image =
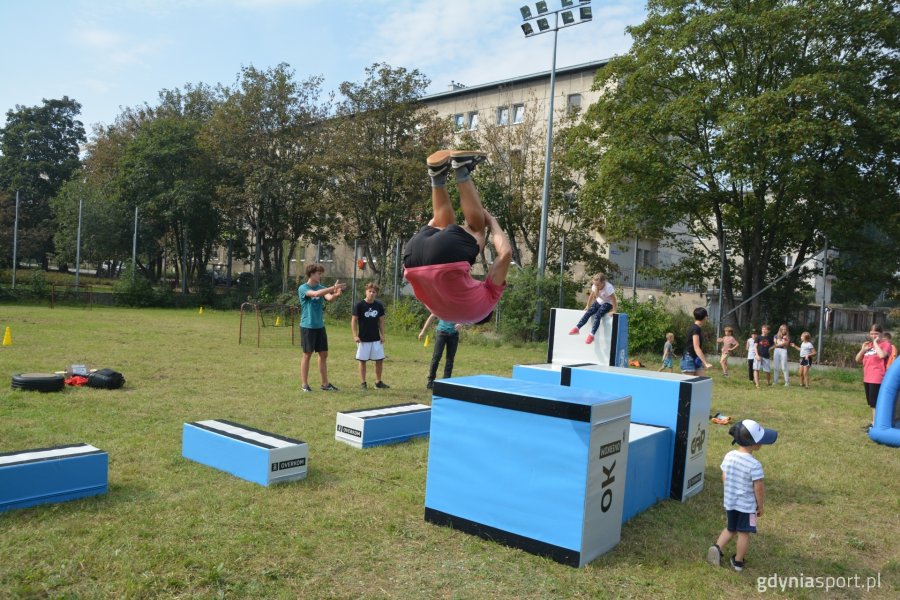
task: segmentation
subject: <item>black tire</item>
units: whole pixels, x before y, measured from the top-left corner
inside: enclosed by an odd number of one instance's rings
[[[12,376],[12,388],[27,391],[38,391],[43,393],[61,391],[65,385],[65,378],[63,375],[43,373],[25,373]]]

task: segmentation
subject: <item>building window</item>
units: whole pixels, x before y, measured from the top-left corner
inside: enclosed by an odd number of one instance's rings
[[[469,112],[469,130],[477,130],[478,122],[478,112]]]
[[[580,111],[581,107],[582,98],[581,94],[569,94],[567,97],[567,112],[570,114],[574,112]]]
[[[497,125],[505,125],[509,124],[509,107],[499,107],[497,110]]]
[[[320,243],[317,248],[318,256],[318,260],[317,262],[321,263],[330,262],[334,262],[334,255],[335,249],[333,245],[325,243]]]
[[[460,130],[464,128],[464,114],[455,114],[453,117],[453,125],[456,130]]]
[[[523,104],[519,104],[513,106],[513,123],[518,124],[524,122],[525,108]]]

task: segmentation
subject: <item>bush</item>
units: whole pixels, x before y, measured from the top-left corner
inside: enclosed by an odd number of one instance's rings
[[[142,273],[134,273],[130,263],[123,271],[118,281],[114,284],[113,288],[118,304],[123,306],[142,307],[147,307],[156,306],[158,301],[157,294],[149,280]]]
[[[505,342],[518,343],[529,341],[545,341],[548,336],[548,328],[550,309],[557,306],[559,299],[560,275],[546,276],[538,281],[535,267],[525,267],[512,272],[507,280],[507,287],[498,305],[499,315],[499,332]],[[573,306],[575,302],[575,293],[578,286],[569,279],[563,281],[564,306]],[[542,308],[540,325],[535,323],[535,314],[539,300]]]
[[[387,307],[388,315],[385,322],[389,323],[392,329],[407,332],[418,332],[430,314],[426,307],[420,302],[413,297],[403,296],[397,301],[392,303]]]
[[[45,298],[49,296],[49,291],[50,287],[45,274],[42,270],[38,269],[31,270],[30,281],[31,292],[33,297],[39,299]]]
[[[665,339],[665,334],[671,330],[678,338],[678,330],[671,329],[675,315],[668,313],[662,303],[654,302],[641,302],[635,299],[623,299],[618,302],[617,311],[628,314],[628,327],[629,355],[644,352],[653,353],[660,350]]]

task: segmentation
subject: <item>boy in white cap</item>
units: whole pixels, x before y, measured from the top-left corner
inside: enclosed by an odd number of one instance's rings
[[[756,519],[763,514],[765,494],[762,465],[752,454],[764,445],[773,444],[777,438],[777,431],[764,428],[755,421],[747,419],[734,425],[728,430],[733,439],[732,444],[737,444],[739,449],[730,451],[724,458],[721,467],[723,473],[724,495],[724,505],[727,523],[715,543],[708,550],[707,559],[713,566],[721,566],[724,548],[737,533],[736,552],[730,559],[730,565],[736,571],[743,571],[745,558],[750,544],[750,533],[756,533]]]

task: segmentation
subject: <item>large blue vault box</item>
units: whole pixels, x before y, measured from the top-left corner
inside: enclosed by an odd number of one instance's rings
[[[11,452],[0,454],[0,512],[47,503],[61,502],[106,493],[108,488],[108,453],[86,443],[76,444]]]
[[[712,382],[711,378],[596,365],[577,365],[541,364],[537,365],[516,365],[513,369],[513,378],[537,382],[554,383],[611,395],[628,395],[632,397],[631,422],[672,429],[673,434],[671,441],[671,463],[670,498],[682,501],[703,490],[708,422],[711,403]]]
[[[229,473],[243,479],[265,486],[272,484],[302,479],[307,476],[308,445],[304,442],[220,419],[202,421],[184,424],[182,454],[186,458]]]
[[[626,395],[605,394],[573,388],[481,375],[436,381],[434,386],[425,501],[425,519],[554,559],[567,565],[582,566],[614,547],[620,539],[628,448],[630,398]]]

